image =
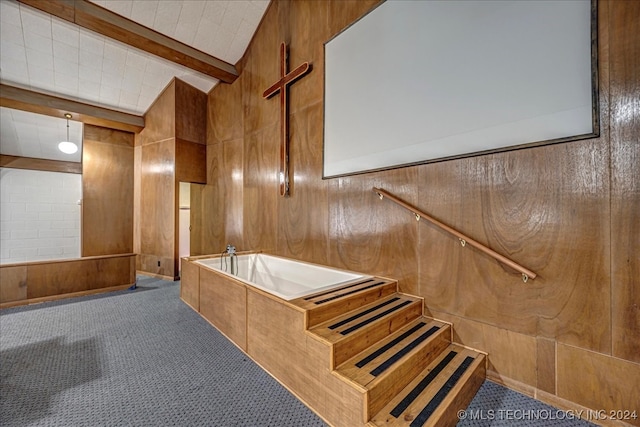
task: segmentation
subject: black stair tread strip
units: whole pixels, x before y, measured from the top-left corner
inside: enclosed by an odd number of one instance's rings
[[[401,358],[440,329],[439,327],[433,326],[410,343],[406,346],[397,352],[384,362],[370,372],[374,376],[378,376],[386,370]]]
[[[458,353],[455,351],[450,351],[443,360],[442,360],[410,391],[400,403],[393,408],[390,414],[396,418],[398,418],[408,407],[424,390],[451,361]]]
[[[421,427],[433,413],[442,402],[457,383],[475,359],[468,355],[442,387],[412,422],[409,427]]]
[[[318,301],[314,302],[314,304],[318,305],[349,295],[381,285],[386,283],[388,283],[384,281],[380,281],[373,284],[346,292],[338,294],[334,296]],[[365,283],[367,282],[362,282]]]
[[[327,327],[332,330],[359,318],[372,312],[378,309],[394,302],[400,299],[400,297],[395,297],[362,312],[360,312],[346,319],[331,325],[331,326]]]
[[[369,278],[369,279],[362,281],[346,286],[342,288],[329,290],[325,292],[317,294],[307,297],[304,298],[304,300],[310,300],[326,295],[333,293],[337,291],[347,289],[375,280],[375,278]]]
[[[383,317],[388,314],[393,312],[413,302],[410,300],[406,300],[401,303],[372,317],[367,319],[340,332],[341,335],[346,335],[356,330],[361,328],[374,321]]]
[[[421,328],[427,324],[425,322],[421,322],[416,325],[384,346],[369,355],[356,363],[355,366],[359,368],[363,367],[382,354]]]

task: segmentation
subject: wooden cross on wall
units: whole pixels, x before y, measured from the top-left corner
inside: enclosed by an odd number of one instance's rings
[[[307,62],[303,63],[291,72],[287,72],[288,66],[288,55],[286,43],[282,42],[280,48],[280,55],[281,59],[280,68],[280,79],[263,92],[263,97],[267,99],[278,93],[280,94],[280,121],[281,129],[279,182],[280,196],[289,196],[289,184],[290,180],[289,173],[289,125],[288,102],[288,86],[307,73],[311,70],[311,65]]]

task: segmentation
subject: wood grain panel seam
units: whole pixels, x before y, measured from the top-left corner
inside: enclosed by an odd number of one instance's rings
[[[606,131],[606,141],[608,141],[608,204],[609,251],[609,311],[610,315],[609,320],[609,354],[613,355],[614,338],[613,329],[614,318],[611,313],[614,313],[614,283],[613,248],[611,244],[613,240],[612,207],[613,209],[612,192],[613,166],[612,158],[613,154],[612,150],[611,127],[612,129],[611,116],[612,99],[611,88],[611,60],[606,61],[607,72],[606,74],[609,79],[607,95],[608,99],[607,101],[609,117],[609,124]],[[608,23],[607,29],[612,28],[612,15],[609,11],[609,1],[598,1],[598,16],[602,13],[602,8],[606,3]],[[598,50],[600,50],[600,36],[598,39]],[[600,67],[602,61],[598,60],[598,67]],[[600,89],[597,96],[601,96]]]
[[[167,141],[175,140],[176,139],[173,135],[172,137],[165,138],[160,140],[156,140],[144,142],[141,142],[140,146],[147,146],[156,144],[160,144]]]
[[[574,349],[592,354],[593,354],[597,357],[603,357],[613,359],[613,360],[625,363],[629,363],[639,367],[640,369],[640,363],[632,360],[625,359],[615,356],[611,354],[603,353],[590,349],[569,344],[562,342],[557,342],[557,344]],[[556,358],[558,352],[556,347]],[[557,359],[556,362],[557,364]]]

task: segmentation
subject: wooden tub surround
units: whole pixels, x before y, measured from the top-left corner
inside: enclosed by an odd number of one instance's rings
[[[486,354],[452,342],[452,325],[424,316],[422,298],[398,292],[398,281],[379,277],[371,277],[331,290],[287,301],[192,262],[195,258],[184,258],[181,298],[322,418],[332,426],[448,426],[457,423],[457,411],[466,407],[484,380],[486,369]]]

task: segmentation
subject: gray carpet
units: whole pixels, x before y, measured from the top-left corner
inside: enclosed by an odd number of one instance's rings
[[[0,426],[265,426],[290,427],[325,426],[321,420],[191,309],[179,300],[179,282],[168,282],[140,276],[137,289],[8,309],[0,311]],[[582,426],[588,423],[564,419],[562,423],[551,423],[547,420],[517,423],[505,413],[501,418],[498,411],[510,409],[537,409],[557,413],[555,409],[490,382],[485,382],[469,409],[468,416],[459,426],[500,426],[515,425],[538,426]],[[489,419],[490,409],[496,414]]]

